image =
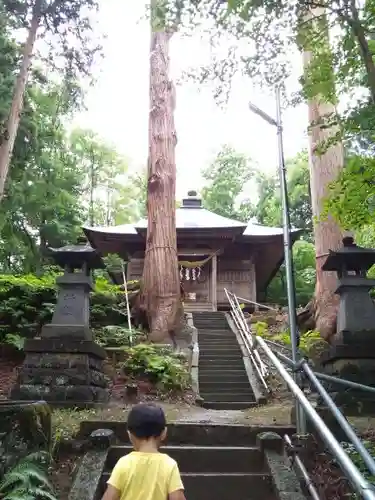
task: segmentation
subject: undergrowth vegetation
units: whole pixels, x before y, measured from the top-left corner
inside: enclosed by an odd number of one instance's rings
[[[134,328],[130,330],[130,329],[122,326],[114,325],[108,325],[100,328],[94,329],[94,338],[96,342],[100,345],[104,347],[115,348],[120,348],[131,344],[138,343],[143,340],[146,340],[146,335],[143,331]]]
[[[0,484],[0,497],[4,500],[58,500],[53,487],[48,478],[48,469],[51,459],[48,453],[39,452],[32,453],[22,458],[11,468],[4,474]]]
[[[47,270],[41,277],[31,274],[19,276],[9,275],[0,275],[0,343],[9,343],[18,349],[22,349],[22,339],[35,337],[40,333],[42,326],[51,320],[56,302],[56,278],[60,273],[53,268]],[[90,319],[93,329],[109,325],[118,325],[125,324],[126,319],[124,314],[122,305],[124,296],[119,287],[111,284],[103,277],[99,277],[95,283],[95,291],[91,294],[90,307]]]
[[[352,461],[366,479],[375,486],[375,476],[370,473],[367,467],[362,458],[352,443],[342,442],[341,445],[349,456]],[[367,439],[362,441],[362,443],[366,448],[373,458],[375,455],[375,442]],[[354,493],[350,496],[354,500],[360,500],[360,496]]]
[[[161,390],[181,391],[187,388],[189,384],[189,374],[187,364],[184,356],[172,352],[170,348],[164,347],[160,347],[150,344],[139,344],[134,347],[128,349],[126,353],[126,359],[122,366],[124,373],[130,378],[141,378],[147,380]]]
[[[315,330],[311,330],[301,334],[300,338],[299,349],[302,354],[310,358],[315,359],[327,348],[327,342],[321,337],[319,332]],[[256,336],[282,344],[286,346],[291,346],[290,331],[284,331],[280,333],[274,333],[270,332],[267,323],[263,322],[256,322],[252,327]]]

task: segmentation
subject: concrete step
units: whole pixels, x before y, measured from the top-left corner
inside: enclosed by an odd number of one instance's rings
[[[205,340],[202,342],[198,342],[199,347],[201,350],[208,349],[218,349],[222,348],[229,349],[229,350],[235,348],[238,350],[239,345],[236,339],[234,339],[229,341],[225,340],[217,342],[213,342]]]
[[[221,352],[213,354],[205,352],[207,351],[205,350],[200,351],[199,356],[200,360],[210,359],[226,361],[242,359],[242,350],[239,354],[238,351],[234,352],[226,353],[221,351]]]
[[[200,352],[201,351],[206,352],[210,352],[220,354],[227,353],[229,354],[242,353],[242,352],[240,347],[238,343],[237,345],[225,346],[218,345],[216,346],[203,346],[199,345]]]
[[[218,335],[225,335],[225,334],[233,336],[235,334],[228,328],[224,328],[226,329],[221,328],[217,329],[214,327],[210,327],[212,328],[202,328],[200,332],[201,335],[210,335],[214,333],[215,333]]]
[[[187,499],[202,500],[233,500],[236,498],[243,500],[275,500],[272,480],[270,474],[244,474],[238,473],[236,474],[182,474],[182,480],[184,484]]]
[[[243,391],[248,391],[252,394],[252,390],[249,382],[243,382],[232,384],[225,385],[218,383],[202,383],[202,381],[199,385],[199,389],[201,393],[215,393],[219,392],[222,394],[227,393],[231,394],[232,393],[240,393]]]
[[[225,372],[225,376],[230,375],[231,372],[238,372],[242,371],[242,372],[246,373],[246,371],[243,363],[241,364],[237,364],[233,365],[229,364],[227,365],[223,363],[211,362],[213,363],[207,363],[202,365],[200,364],[198,370],[199,368],[199,373],[206,374],[213,371],[218,372],[220,371]]]
[[[288,425],[280,426],[271,425],[265,426],[249,425],[235,424],[237,425],[217,424],[213,424],[209,422],[200,423],[186,422],[171,422],[168,426],[168,445],[226,446],[229,442],[231,446],[239,447],[246,446],[252,447],[256,445],[256,435],[262,432],[275,432],[282,436],[286,434],[290,436],[296,432],[295,426]],[[117,421],[107,421],[100,419],[96,421],[94,416],[93,419],[81,421],[80,431],[79,435],[81,439],[88,439],[90,435],[94,430],[101,429],[109,429],[113,430],[118,440],[125,445],[130,445],[127,433],[127,425],[124,419]]]
[[[243,364],[231,364],[225,365],[214,363],[210,363],[212,364],[200,365],[199,368],[199,373],[204,374],[213,370],[221,370],[226,373],[232,371],[238,371],[243,370],[245,374],[246,372]]]
[[[252,408],[259,405],[254,401],[231,402],[204,400],[202,407],[207,409],[220,410],[228,411],[231,410],[244,410]]]
[[[204,382],[219,382],[223,381],[227,382],[240,381],[249,381],[245,370],[229,370],[225,372],[222,370],[206,370],[204,371],[199,371],[199,383]]]
[[[175,460],[176,460],[182,473],[236,473],[261,472],[265,469],[264,458],[259,448],[255,447],[248,447],[196,446],[163,446],[160,451],[167,454]],[[121,457],[133,451],[132,446],[112,446],[109,452],[105,468],[106,471],[110,471]]]
[[[185,490],[185,495],[187,499],[202,500],[232,500],[235,498],[242,500],[277,500],[274,493],[272,479],[270,474],[262,473],[249,473],[245,474],[241,473],[182,473],[181,475]],[[102,475],[101,485],[103,491],[110,474],[107,472]]]
[[[200,395],[203,399],[208,401],[225,402],[236,402],[251,401],[255,401],[254,393],[248,388],[239,393],[226,392],[210,393],[205,393],[200,390]]]
[[[209,343],[220,344],[224,343],[229,344],[234,343],[238,343],[236,338],[232,336],[227,335],[219,336],[212,334],[213,335],[205,335],[207,336],[198,335],[198,343],[201,344]]]
[[[242,361],[242,360],[235,361],[231,362],[228,361],[227,363],[223,362],[218,362],[216,360],[212,361],[207,361],[202,363],[200,360],[199,366],[199,370],[212,369],[219,370],[239,370],[244,369],[244,365]]]

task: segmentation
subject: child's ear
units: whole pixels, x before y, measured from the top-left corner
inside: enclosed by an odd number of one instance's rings
[[[161,441],[164,441],[166,439],[167,435],[167,428],[165,428],[162,433],[161,436]]]

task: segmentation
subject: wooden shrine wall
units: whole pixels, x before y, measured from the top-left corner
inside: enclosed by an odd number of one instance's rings
[[[246,299],[256,301],[256,281],[255,266],[252,257],[245,259],[230,258],[224,255],[218,257],[218,262],[217,267],[218,271],[217,282],[217,303],[223,305],[228,303],[224,290],[224,288],[227,288],[238,296]]]

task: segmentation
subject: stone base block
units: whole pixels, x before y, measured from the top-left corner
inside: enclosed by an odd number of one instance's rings
[[[109,399],[109,392],[104,388],[85,385],[66,386],[35,384],[18,384],[11,390],[11,399],[24,400],[29,400],[42,399],[52,405],[60,406],[85,407],[94,406],[99,403],[107,403]]]
[[[371,338],[372,344],[364,341],[362,344],[351,342],[352,338],[350,334],[344,332],[340,338],[349,342],[346,343],[333,345],[327,353],[322,357],[321,364],[325,374],[369,386],[375,388],[375,344],[372,337],[375,337],[375,331]],[[375,412],[375,393],[351,388],[332,382],[323,382],[324,386],[334,401],[344,414],[350,416],[362,416],[373,415]],[[318,399],[318,407],[324,407],[323,402]],[[363,338],[360,333],[357,342]],[[366,334],[367,342],[369,337]]]
[[[109,398],[107,388],[107,380],[102,367],[105,351],[93,342],[87,341],[79,341],[67,339],[41,339],[26,342],[25,348],[26,354],[24,362],[19,373],[17,383],[10,395],[11,399],[26,400],[35,400],[42,399],[53,405],[76,406],[88,406],[107,402]]]
[[[90,328],[83,325],[66,325],[52,324],[48,324],[43,326],[41,334],[42,338],[50,338],[79,339],[88,341],[92,340],[92,334]]]

